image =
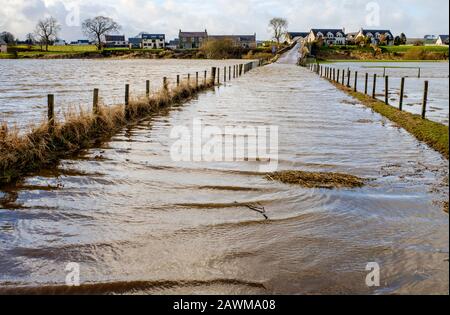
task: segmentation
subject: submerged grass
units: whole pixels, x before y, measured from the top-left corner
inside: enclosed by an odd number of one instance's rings
[[[337,173],[316,173],[300,171],[283,171],[272,173],[266,175],[266,179],[278,181],[287,184],[292,184],[299,185],[306,188],[322,188],[326,189],[343,188],[359,188],[364,186],[364,180],[358,177],[352,175]]]
[[[370,96],[359,92],[355,92],[351,89],[333,82],[336,87],[350,95],[361,102],[361,103],[387,118],[413,135],[417,140],[424,142],[441,154],[444,158],[449,159],[449,127],[440,123],[424,119],[419,115],[412,114],[398,109],[381,101],[374,99]]]
[[[83,112],[67,114],[63,123],[56,123],[52,131],[46,122],[32,128],[28,134],[21,135],[18,130],[9,130],[6,124],[0,126],[0,186],[13,182],[30,173],[54,164],[62,158],[70,156],[82,150],[93,146],[98,143],[106,140],[126,125],[135,123],[141,119],[170,105],[188,100],[199,92],[214,87],[214,83],[210,80],[197,86],[185,83],[169,91],[164,89],[153,95],[132,100],[128,107],[128,118],[123,105],[107,106],[100,106],[96,114]]]

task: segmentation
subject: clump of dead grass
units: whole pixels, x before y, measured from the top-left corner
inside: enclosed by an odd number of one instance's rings
[[[283,171],[267,174],[266,178],[270,180],[279,181],[286,184],[292,184],[301,186],[307,188],[322,188],[326,189],[343,188],[359,188],[364,186],[364,180],[358,177],[351,175],[336,173],[331,173],[295,171]]]

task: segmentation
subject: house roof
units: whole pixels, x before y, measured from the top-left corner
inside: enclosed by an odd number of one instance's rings
[[[165,34],[154,34],[145,33],[141,34],[142,39],[159,39],[164,40],[165,38]]]
[[[442,41],[446,42],[444,41],[449,41],[449,35],[439,35],[439,37]]]
[[[308,36],[309,34],[309,32],[288,32],[288,35],[292,38],[300,37],[304,38]]]
[[[128,41],[130,44],[139,44],[143,41],[142,40],[141,38],[132,37],[134,38],[129,38]]]
[[[391,31],[389,30],[369,30],[363,29],[362,32],[365,37],[368,33],[374,34],[373,35],[377,33],[382,34],[388,34],[391,38],[395,38],[394,37]]]
[[[105,35],[105,40],[108,41],[125,41],[125,36],[123,35]]]
[[[207,37],[208,35],[207,31],[206,30],[203,32],[182,32],[180,29],[179,36],[182,37]]]
[[[314,29],[310,30],[316,35],[319,33],[322,33],[324,35],[331,33],[335,36],[339,33],[343,34],[345,37],[345,32],[341,29]]]

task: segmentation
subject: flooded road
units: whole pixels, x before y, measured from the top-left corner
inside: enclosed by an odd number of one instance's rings
[[[379,100],[384,101],[385,89],[385,82],[384,75],[389,76],[389,101],[391,105],[398,108],[400,95],[401,78],[405,76],[405,87],[404,110],[416,114],[421,114],[424,86],[424,81],[429,81],[429,89],[427,115],[428,119],[449,125],[449,62],[339,62],[334,64],[339,69],[350,69],[352,72],[351,84],[353,87],[354,81],[354,71],[358,71],[358,92],[364,92],[365,86],[365,73],[369,74],[368,88],[369,94],[372,94],[373,86],[373,75],[377,74],[376,96]]]
[[[41,173],[26,179],[20,186],[0,193],[0,288],[16,288],[22,286],[46,287],[65,284],[67,263],[74,262],[80,264],[81,283],[92,285],[80,290],[99,293],[189,294],[196,293],[219,294],[340,294],[449,293],[449,221],[439,202],[448,200],[448,162],[407,133],[305,69],[287,64],[274,64],[254,70],[242,77],[204,94],[189,102],[123,131],[101,147],[88,151],[79,158],[62,161],[58,171]],[[170,132],[175,126],[191,126],[194,119],[202,119],[207,126],[279,126],[279,169],[349,173],[369,180],[365,188],[335,190],[309,189],[268,181],[258,172],[259,162],[173,162],[170,154],[172,143]],[[381,270],[381,287],[369,288],[366,284],[366,266],[371,262],[379,263]],[[249,204],[265,208],[268,220],[248,208]],[[65,292],[65,287],[54,287],[49,292]]]

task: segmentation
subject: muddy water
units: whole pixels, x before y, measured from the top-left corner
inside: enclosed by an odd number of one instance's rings
[[[124,103],[125,84],[130,84],[131,97],[145,95],[146,80],[151,80],[151,92],[159,90],[162,85],[162,78],[166,76],[170,84],[174,85],[176,81],[176,75],[180,75],[182,79],[186,79],[189,73],[193,79],[195,76],[195,72],[199,72],[200,80],[203,80],[205,70],[210,73],[211,67],[227,67],[243,63],[241,60],[111,60],[75,60],[0,60],[0,122],[6,122],[10,125],[16,125],[22,129],[34,123],[42,121],[47,116],[47,94],[55,94],[56,102],[55,109],[59,119],[64,119],[64,113],[81,109],[92,110],[93,88],[99,88],[101,101],[104,105],[119,104]]]
[[[369,73],[368,90],[372,95],[373,87],[373,74],[377,74],[376,97],[384,102],[385,98],[385,82],[384,75],[389,76],[389,101],[392,106],[398,107],[399,105],[401,78],[405,76],[405,95],[403,109],[414,114],[421,114],[424,88],[424,81],[429,81],[429,88],[427,117],[431,120],[449,125],[449,66],[448,62],[373,62],[366,63],[362,62],[344,62],[334,64],[339,69],[350,69],[352,72],[351,84],[353,87],[354,81],[354,71],[358,71],[358,92],[364,92],[365,86],[365,73]]]
[[[42,288],[64,284],[66,263],[80,263],[81,281],[92,286],[81,288],[84,292],[166,294],[170,293],[297,294],[355,293],[368,294],[417,293],[449,293],[449,221],[438,202],[448,199],[448,162],[409,135],[306,70],[292,65],[275,64],[258,69],[226,85],[204,94],[184,105],[124,130],[100,148],[89,150],[81,158],[62,161],[58,172],[43,172],[25,180],[20,187],[1,193],[3,200],[0,212],[0,278],[3,288],[16,288],[24,285]],[[309,171],[331,171],[348,173],[366,178],[369,182],[365,188],[336,190],[306,189],[268,181],[257,173],[259,162],[173,162],[170,157],[171,144],[170,131],[175,126],[190,126],[195,118],[201,118],[207,125],[221,127],[231,125],[279,125],[279,168]],[[377,262],[381,269],[381,287],[368,289],[365,282],[368,262]],[[265,207],[268,220],[248,206]],[[54,287],[50,292],[65,292],[64,287]]]

